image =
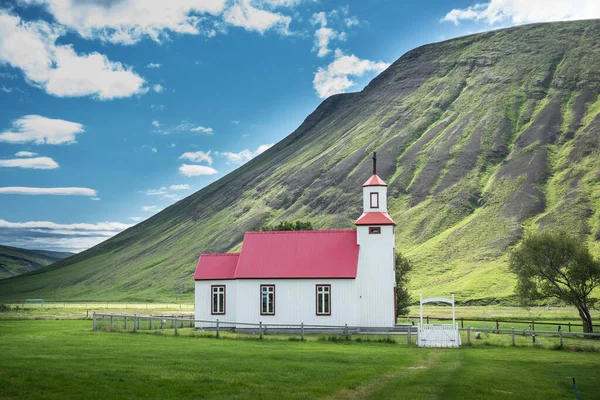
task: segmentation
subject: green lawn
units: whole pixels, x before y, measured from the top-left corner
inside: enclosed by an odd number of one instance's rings
[[[578,353],[535,348],[485,347],[463,348],[459,350],[441,349],[419,349],[399,344],[365,343],[334,343],[314,341],[238,340],[108,332],[91,332],[91,321],[1,320],[0,325],[0,398],[42,398],[53,399],[76,398],[263,398],[371,398],[378,399],[401,398],[431,399],[440,398],[485,398],[574,399],[571,381],[572,376],[577,379],[581,399],[592,398],[600,392],[600,356],[596,353]]]

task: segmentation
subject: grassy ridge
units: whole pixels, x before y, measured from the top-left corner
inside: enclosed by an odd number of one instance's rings
[[[348,229],[361,212],[361,184],[370,174],[372,150],[378,153],[378,174],[389,183],[389,210],[397,223],[396,246],[416,263],[410,290],[424,295],[457,293],[461,302],[483,303],[510,302],[515,282],[506,269],[507,251],[521,240],[526,231],[563,228],[582,238],[600,257],[600,77],[596,66],[600,64],[600,21],[583,21],[529,25],[468,36],[415,48],[401,57],[359,93],[336,95],[325,100],[295,132],[249,163],[151,218],[97,246],[64,261],[17,278],[0,281],[0,298],[6,300],[33,297],[49,298],[55,285],[61,298],[80,299],[172,301],[176,297],[192,298],[194,266],[200,253],[239,250],[244,232],[265,224],[298,219],[312,222],[317,229]]]
[[[18,275],[45,266],[62,259],[69,257],[72,253],[41,250],[32,250],[0,245],[0,279]]]
[[[597,376],[600,360],[595,353],[573,353],[531,348],[464,348],[460,350],[418,349],[394,344],[227,340],[135,334],[91,332],[89,321],[0,321],[0,385],[4,399],[37,398],[191,398],[288,398],[292,399],[323,398],[345,399],[442,398],[464,398],[525,399],[538,398],[569,399],[574,397],[570,377],[576,377],[581,398],[590,398],[600,391],[600,381]]]

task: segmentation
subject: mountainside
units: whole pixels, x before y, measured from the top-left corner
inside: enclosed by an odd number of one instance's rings
[[[14,276],[37,269],[73,255],[72,253],[64,252],[59,252],[40,250],[31,250],[6,246],[0,245],[0,279]]]
[[[423,46],[406,53],[360,92],[336,95],[325,100],[297,130],[269,150],[232,173],[134,227],[89,250],[26,275],[0,281],[0,298],[47,297],[53,281],[60,286],[61,297],[95,299],[171,299],[182,293],[191,298],[194,266],[200,253],[238,251],[244,232],[262,224],[299,219],[311,221],[317,228],[350,229],[361,211],[361,185],[370,175],[372,151],[378,151],[378,174],[389,183],[389,211],[397,223],[396,246],[417,264],[410,285],[413,295],[442,295],[454,291],[461,302],[506,300],[513,292],[514,281],[506,269],[507,252],[528,230],[564,228],[578,235],[600,256],[600,151],[600,20],[522,26],[474,35]]]

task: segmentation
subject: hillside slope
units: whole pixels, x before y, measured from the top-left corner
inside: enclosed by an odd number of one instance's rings
[[[369,176],[371,152],[378,151],[378,174],[389,183],[391,216],[399,223],[396,232],[397,248],[414,260],[417,266],[410,284],[414,294],[446,294],[454,290],[461,301],[493,301],[511,296],[514,283],[506,268],[506,251],[519,242],[527,230],[566,228],[588,242],[597,256],[600,252],[600,159],[598,150],[600,134],[600,20],[524,26],[478,34],[420,47],[405,54],[360,92],[333,96],[324,101],[297,130],[269,150],[232,173],[134,227],[85,252],[26,275],[0,282],[0,295],[4,298],[43,297],[51,290],[49,282],[58,282],[63,297],[109,299],[172,299],[180,293],[192,297],[194,265],[200,253],[238,250],[244,232],[262,224],[297,219],[311,220],[317,228],[351,228],[361,209],[361,183]]]
[[[37,269],[73,255],[72,253],[40,250],[31,250],[19,248],[0,245],[0,279],[14,276]]]

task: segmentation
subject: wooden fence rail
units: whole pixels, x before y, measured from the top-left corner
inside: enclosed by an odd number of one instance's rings
[[[496,329],[499,329],[499,324],[502,323],[523,324],[527,324],[531,325],[532,329],[535,330],[535,325],[542,325],[563,326],[567,327],[569,332],[571,332],[573,327],[583,327],[583,324],[579,324],[568,322],[555,322],[528,320],[514,320],[494,319],[472,318],[466,318],[462,317],[455,320],[461,324],[461,328],[464,328],[464,322],[478,322],[493,323],[496,325]],[[424,320],[429,324],[430,319],[440,321],[451,321],[452,317],[423,316]],[[419,320],[420,316],[399,316],[398,319]],[[600,325],[593,324],[592,328],[600,328]]]

